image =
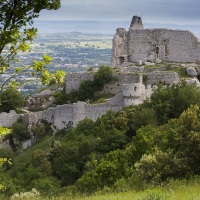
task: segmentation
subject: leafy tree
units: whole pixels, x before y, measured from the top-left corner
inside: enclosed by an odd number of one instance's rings
[[[110,83],[113,79],[112,72],[113,74],[112,68],[108,66],[101,66],[98,71],[99,72],[95,73],[94,78],[95,89],[98,90],[102,90],[105,84],[106,84]]]
[[[0,109],[1,112],[9,112],[11,110],[17,110],[17,109],[22,107],[24,104],[24,99],[22,95],[15,89],[10,88],[10,89],[5,90],[0,94],[0,98],[1,102]]]
[[[103,157],[98,165],[96,163],[95,169],[91,171],[87,172],[77,181],[77,185],[80,190],[89,192],[93,192],[98,189],[102,189],[106,186],[110,187],[118,180],[123,177],[127,177],[129,172],[127,162],[124,155],[124,152],[120,150],[114,150],[116,151],[112,151],[107,154],[106,155],[104,159]]]
[[[27,1],[21,0],[0,0],[0,36],[1,40],[0,45],[0,74],[5,73],[7,69],[11,67],[11,62],[16,64],[20,61],[14,57],[21,51],[26,52],[30,52],[30,42],[36,37],[37,29],[33,27],[34,19],[35,18],[39,17],[40,11],[45,9],[50,10],[57,10],[60,6],[60,0],[31,0]],[[13,73],[1,86],[1,91],[11,80],[13,87],[17,85],[16,77],[18,74],[30,72],[32,75],[36,75],[42,74],[42,82],[45,83],[49,82],[46,79],[50,77],[45,68],[44,67],[45,65],[50,63],[51,59],[49,56],[45,55],[41,61],[34,61],[32,65],[28,66],[20,66],[14,69],[13,68]],[[54,76],[52,75],[55,80],[63,80],[63,73],[57,72]]]
[[[67,135],[65,141],[63,144],[55,145],[54,146],[50,153],[50,160],[52,164],[53,174],[54,172],[55,176],[61,180],[63,185],[67,185],[72,184],[83,174],[85,164],[90,157],[91,152],[94,151],[96,143],[95,138],[92,136],[85,136],[85,135],[81,133],[77,134],[76,132],[72,130]]]
[[[28,46],[26,43],[28,41],[32,41],[36,33],[37,29],[33,28],[27,28],[29,24],[31,27],[34,23],[33,19],[39,17],[40,11],[46,9],[50,10],[54,9],[55,10],[60,7],[60,0],[32,0],[28,1],[20,0],[1,0],[0,3],[0,35],[1,41],[0,46],[1,62],[2,70],[3,72],[3,67],[7,67],[10,60],[12,60],[19,50],[27,50]],[[2,54],[4,50],[7,50],[8,54]]]
[[[167,123],[168,120],[172,118],[178,118],[182,112],[188,108],[191,105],[197,104],[200,105],[200,90],[197,89],[194,85],[190,85],[185,83],[181,83],[180,85],[174,85],[170,87],[165,87],[161,85],[159,85],[158,89],[151,95],[150,102],[146,102],[147,107],[150,107],[155,111],[155,115],[159,124],[163,124]]]
[[[192,175],[197,175],[200,173],[200,169],[199,164],[200,160],[199,156],[200,150],[200,138],[199,140],[200,132],[200,121],[199,123],[200,115],[200,111],[199,106],[195,105],[196,106],[192,106],[182,113],[178,119],[173,119],[163,126],[151,128],[149,127],[145,127],[137,131],[137,135],[133,139],[132,152],[132,156],[129,155],[133,160],[137,154],[137,158],[135,168],[139,174],[144,180],[148,182],[153,181],[159,182],[164,181],[169,178],[188,178]]]
[[[26,141],[24,140],[30,139],[31,136],[30,135],[27,127],[22,121],[19,121],[15,122],[12,126],[12,134],[9,136],[12,136],[12,138],[16,138],[17,140],[21,142],[22,141]]]
[[[127,125],[126,124],[127,133],[126,133],[131,139],[132,137],[132,136],[136,135],[136,131],[143,126],[152,125],[156,125],[156,121],[155,114],[154,110],[151,108],[147,108],[142,105],[137,105],[139,106],[132,106],[124,108],[125,109],[121,112],[125,112],[126,113]],[[119,121],[123,119],[118,120]]]
[[[11,130],[6,128],[4,128],[0,126],[0,139],[4,136],[9,135],[7,134],[11,133]],[[8,161],[11,162],[7,159],[9,158],[1,158],[0,156],[0,169],[4,163]],[[5,189],[5,186],[1,184],[3,183],[0,182],[0,190],[3,189]]]

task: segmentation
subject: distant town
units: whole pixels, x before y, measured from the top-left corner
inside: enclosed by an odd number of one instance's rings
[[[39,33],[38,36],[31,45],[31,51],[27,53],[19,53],[17,58],[21,61],[17,63],[13,63],[13,68],[17,67],[21,65],[31,65],[34,60],[41,60],[43,55],[46,54],[52,57],[52,63],[49,65],[47,67],[50,72],[54,72],[57,70],[63,70],[67,72],[87,71],[88,67],[98,67],[102,65],[110,65],[111,59],[111,55],[112,39],[113,35],[109,34],[91,34],[76,32],[72,32],[68,33]],[[35,78],[30,77],[30,74],[28,72],[18,77],[18,80],[22,82],[26,80],[28,81],[21,90],[26,94],[30,94],[34,93],[37,89],[41,88],[41,83]],[[13,74],[13,69],[9,69],[6,74],[2,75],[0,81],[2,82],[4,81]]]

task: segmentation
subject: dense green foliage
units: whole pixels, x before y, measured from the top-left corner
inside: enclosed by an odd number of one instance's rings
[[[61,192],[85,192],[90,193],[101,190],[113,190],[142,189],[148,184],[158,185],[166,183],[171,179],[187,179],[200,175],[200,169],[199,165],[200,161],[200,109],[198,96],[200,92],[193,86],[189,86],[184,84],[168,88],[160,87],[156,93],[150,98],[149,102],[136,106],[126,107],[115,114],[111,111],[97,119],[95,122],[89,119],[85,119],[78,124],[76,128],[67,131],[63,130],[58,132],[53,141],[48,139],[49,143],[45,149],[43,144],[37,148],[33,146],[24,153],[20,154],[13,159],[13,165],[8,167],[4,165],[3,170],[0,174],[2,178],[2,183],[8,187],[4,193],[8,195],[21,191],[28,191],[35,187],[43,195]],[[160,111],[155,103],[156,98],[160,109],[168,107],[164,112],[175,113],[171,115],[163,113],[164,118],[161,119]],[[177,97],[176,101],[171,101],[174,91],[176,91]],[[182,94],[189,94],[195,99],[187,98]],[[8,152],[6,155],[0,154],[0,156],[8,158]],[[179,117],[173,109],[180,113]],[[43,128],[39,127],[38,131],[42,130],[43,133]],[[175,107],[180,105],[179,109]]]
[[[180,116],[180,114],[192,104],[196,104],[200,105],[200,93],[194,85],[189,85],[183,82],[179,85],[175,85],[175,84],[170,87],[165,87],[161,85],[159,85],[157,90],[155,91],[151,97],[151,101],[149,102],[148,103],[147,107],[151,107],[155,112],[157,120],[159,124],[163,124],[167,122],[168,120],[172,118],[176,118]]]
[[[11,89],[4,90],[0,95],[1,104],[0,107],[0,112],[9,112],[11,110],[17,110],[17,109],[22,107],[24,104],[24,99],[22,95],[17,90],[10,88]]]
[[[99,71],[94,74],[94,79],[92,80],[86,80],[82,82],[81,82],[80,86],[78,90],[73,90],[68,94],[66,94],[65,88],[63,91],[56,94],[55,95],[55,96],[57,100],[57,104],[72,103],[74,103],[78,101],[92,101],[90,102],[96,101],[96,100],[105,96],[107,96],[107,94],[102,94],[101,92],[106,84],[107,84],[113,81],[114,79],[112,75],[112,68],[108,66],[102,66],[97,70]]]

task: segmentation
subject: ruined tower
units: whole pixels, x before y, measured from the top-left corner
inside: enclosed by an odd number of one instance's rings
[[[144,29],[142,22],[142,21],[141,17],[137,16],[133,16],[132,19],[130,26],[130,29],[139,30]]]

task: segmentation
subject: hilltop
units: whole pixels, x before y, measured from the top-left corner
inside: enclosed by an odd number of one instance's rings
[[[199,175],[200,169],[199,165],[200,103],[200,89],[199,41],[190,31],[183,31],[160,29],[144,29],[140,16],[133,16],[129,32],[119,27],[113,39],[112,58],[112,67],[102,65],[99,69],[89,68],[87,72],[71,73],[67,74],[64,85],[54,85],[41,92],[26,99],[26,105],[20,114],[13,111],[0,113],[0,124],[5,127],[9,127],[13,129],[11,134],[2,139],[5,148],[0,149],[0,157],[8,158],[14,164],[5,163],[0,173],[2,184],[6,185],[5,195],[10,196],[17,192],[33,191],[29,193],[14,194],[20,198],[25,195],[50,199],[57,195],[64,195],[91,194],[99,191],[106,192],[137,190],[141,191],[148,188],[164,185],[164,191],[159,188],[150,190],[143,194],[142,199],[149,198],[166,199],[170,197],[170,192],[165,188],[176,183],[171,180],[185,179],[186,183],[193,183],[194,188],[198,188],[193,182],[199,183]],[[183,46],[183,38],[187,38],[188,45]]]

